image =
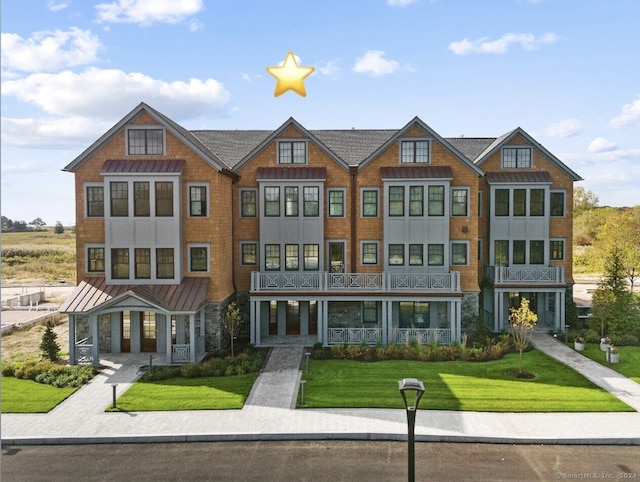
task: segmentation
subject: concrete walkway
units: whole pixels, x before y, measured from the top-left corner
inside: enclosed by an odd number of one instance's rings
[[[110,367],[48,414],[2,414],[2,443],[6,445],[27,444],[123,443],[246,440],[310,440],[333,439],[372,440],[406,440],[406,416],[404,410],[358,409],[293,409],[300,377],[302,347],[275,347],[242,410],[114,413],[103,412],[112,402],[112,383],[118,383],[117,394],[122,393],[139,376],[138,365],[125,365],[114,361]],[[418,410],[415,440],[422,441],[515,443],[577,444],[640,444],[640,413],[507,413],[432,411]],[[592,365],[570,349],[545,334],[535,334],[533,340],[539,349],[582,372],[597,384],[609,389],[627,403],[637,408],[640,397],[640,386],[597,364]]]

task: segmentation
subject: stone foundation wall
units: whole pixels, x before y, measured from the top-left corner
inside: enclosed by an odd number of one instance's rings
[[[480,306],[480,292],[464,292],[463,295],[461,305],[461,324],[462,332],[471,332],[478,318]]]
[[[98,327],[99,349],[101,353],[107,352],[111,352],[111,314],[107,313],[99,316],[98,321]]]
[[[222,326],[222,321],[226,313],[227,307],[234,299],[234,295],[221,302],[217,302],[209,303],[205,309],[205,328],[206,336],[205,345],[206,351],[210,354],[218,354],[229,350],[230,345],[229,338]],[[248,320],[248,317],[243,319]]]
[[[347,302],[335,301],[329,301],[328,306],[328,326],[331,328],[356,328],[365,326],[362,322],[361,307],[361,303],[351,301]]]

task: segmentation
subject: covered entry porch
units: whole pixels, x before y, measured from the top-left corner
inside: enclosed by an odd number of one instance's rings
[[[69,315],[69,356],[71,364],[98,364],[101,354],[155,354],[167,364],[197,363],[206,356],[205,330],[206,278],[185,278],[180,285],[138,286],[106,285],[104,279],[95,278],[83,281],[60,310]]]

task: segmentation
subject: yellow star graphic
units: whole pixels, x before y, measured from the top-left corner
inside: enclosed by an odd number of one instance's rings
[[[289,51],[282,66],[265,68],[269,74],[276,78],[277,80],[274,96],[277,97],[290,90],[294,91],[301,96],[306,97],[306,92],[303,80],[314,72],[315,68],[298,66],[295,58],[292,52]]]

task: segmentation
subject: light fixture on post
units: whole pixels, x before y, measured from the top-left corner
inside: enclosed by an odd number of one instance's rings
[[[418,406],[420,400],[425,391],[423,382],[414,378],[405,378],[398,381],[398,387],[404,402],[407,415],[408,433],[408,482],[415,482],[415,429],[416,413]]]

